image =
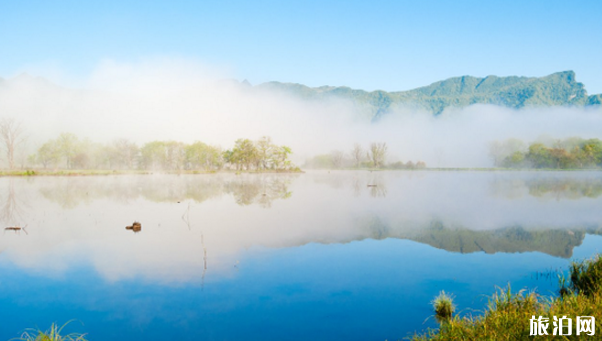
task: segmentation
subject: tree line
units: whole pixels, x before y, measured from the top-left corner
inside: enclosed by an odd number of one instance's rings
[[[200,170],[205,171],[230,170],[244,171],[291,170],[297,169],[288,158],[293,151],[287,146],[280,146],[273,143],[270,137],[263,137],[255,141],[248,139],[240,139],[236,140],[232,149],[224,150],[220,147],[207,144],[199,141],[189,144],[177,141],[153,141],[146,143],[140,147],[135,143],[125,139],[119,139],[107,144],[95,143],[87,139],[82,139],[72,133],[62,133],[57,138],[47,141],[39,148],[35,154],[29,156],[28,161],[29,165],[43,168],[78,169],[153,170]]]
[[[384,142],[373,142],[366,149],[357,143],[347,153],[341,150],[335,150],[328,154],[318,155],[306,161],[306,166],[312,168],[332,169],[353,168],[370,168],[393,169],[417,169],[426,168],[426,164],[422,161],[413,162],[408,160],[406,163],[399,161],[391,163],[387,163],[388,145]]]
[[[526,142],[516,139],[510,139],[503,141],[494,141],[489,146],[489,155],[493,159],[495,167],[522,168],[541,168],[564,169],[581,169],[598,168],[602,167],[602,140],[595,138],[589,139],[585,139],[577,137],[573,137],[562,140],[534,142],[527,146]]]

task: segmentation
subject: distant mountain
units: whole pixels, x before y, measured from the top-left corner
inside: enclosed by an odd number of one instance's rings
[[[434,83],[430,85],[406,91],[390,92],[379,90],[370,92],[346,87],[323,86],[314,88],[295,83],[269,82],[253,86],[245,79],[242,83],[232,79],[217,82],[217,86],[238,86],[246,90],[267,90],[291,94],[302,99],[321,100],[336,98],[350,101],[363,116],[374,121],[395,110],[421,110],[438,115],[448,108],[463,108],[473,104],[491,104],[511,108],[561,106],[589,106],[602,105],[602,94],[588,95],[583,84],[576,81],[576,77],[574,71],[564,71],[541,77],[524,77],[512,76],[506,77],[488,76],[484,78],[468,76],[456,77]],[[41,77],[33,77],[26,73],[10,79],[0,79],[0,90],[10,88],[14,89],[25,88],[29,91],[33,90],[41,93],[47,90],[59,91],[67,93],[75,91],[61,87]]]
[[[474,104],[493,104],[511,108],[520,108],[534,106],[577,106],[598,105],[602,104],[602,95],[596,95],[588,96],[583,84],[576,81],[574,71],[558,72],[545,77],[519,77],[515,76],[505,77],[489,76],[482,78],[468,76],[456,77],[434,83],[428,86],[406,91],[396,92],[388,92],[379,90],[370,92],[343,87],[324,86],[315,88],[308,87],[300,84],[273,82],[263,83],[256,87],[287,92],[303,98],[314,99],[324,99],[332,97],[350,100],[369,118],[376,120],[392,110],[403,108],[419,109],[427,111],[437,115],[441,113],[447,108],[461,108]]]

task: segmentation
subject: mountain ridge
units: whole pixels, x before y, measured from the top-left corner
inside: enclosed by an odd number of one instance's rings
[[[257,85],[256,88],[273,90],[286,92],[307,99],[323,99],[331,97],[351,100],[364,114],[373,120],[377,120],[388,113],[405,108],[422,110],[438,115],[448,108],[461,108],[474,104],[492,104],[517,109],[525,107],[550,106],[586,106],[602,104],[602,94],[588,95],[583,84],[576,81],[575,71],[564,71],[541,77],[532,77],[514,76],[500,77],[493,75],[483,77],[463,76],[450,78],[421,87],[404,91],[387,92],[382,90],[368,91],[341,86],[322,86],[313,88],[297,83],[268,82]]]
[[[449,78],[424,86],[404,91],[394,91],[390,92],[382,90],[367,91],[343,86],[327,86],[311,87],[298,83],[268,82],[253,86],[246,80],[242,82],[233,79],[218,81],[217,85],[237,86],[246,91],[259,91],[266,90],[283,93],[305,100],[326,100],[331,98],[349,101],[361,116],[374,121],[394,112],[423,111],[438,115],[449,109],[460,109],[475,104],[489,104],[516,109],[527,107],[576,106],[582,107],[602,105],[602,94],[588,95],[584,85],[576,80],[575,71],[563,71],[540,77],[509,76],[503,77],[491,75],[485,77],[463,76]],[[48,87],[59,89],[66,89],[44,78],[24,73],[10,79],[0,78],[0,89],[17,86],[33,85],[36,89]]]

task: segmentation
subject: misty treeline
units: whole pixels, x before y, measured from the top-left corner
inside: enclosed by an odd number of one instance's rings
[[[508,139],[504,141],[494,141],[489,144],[489,155],[493,159],[495,167],[522,168],[542,168],[565,169],[581,169],[598,168],[602,167],[602,140],[595,138],[589,139],[585,139],[577,137],[573,137],[562,140],[552,140],[550,139],[534,142],[528,145],[524,141],[517,139]]]
[[[292,152],[290,147],[275,145],[269,137],[263,137],[258,140],[240,139],[236,140],[232,149],[227,150],[198,141],[190,144],[176,141],[152,141],[140,146],[126,139],[119,139],[107,144],[96,143],[86,139],[82,139],[72,133],[62,133],[57,138],[47,141],[32,155],[28,159],[29,166],[58,169],[160,170],[170,171],[189,170],[215,171],[220,170],[255,171],[285,171],[298,169],[289,161],[289,156]]]
[[[386,142],[373,142],[366,149],[357,143],[347,152],[340,150],[335,150],[328,154],[318,155],[307,161],[306,166],[312,168],[332,169],[355,168],[371,168],[394,169],[417,169],[426,168],[426,164],[422,161],[413,162],[408,160],[406,163],[399,161],[386,164],[388,149]]]

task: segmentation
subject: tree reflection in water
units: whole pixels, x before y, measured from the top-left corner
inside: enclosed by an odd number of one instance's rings
[[[0,220],[7,227],[23,227],[24,225],[25,207],[28,207],[24,198],[22,198],[22,190],[18,196],[15,188],[14,179],[10,178],[4,192],[0,193],[0,199],[2,203],[2,206],[0,210]]]
[[[562,199],[576,200],[584,198],[590,198],[594,199],[602,196],[602,179],[591,177],[558,177],[553,175],[546,177],[535,177],[528,179],[506,177],[492,181],[490,187],[491,191],[494,195],[510,199],[517,199],[526,195],[543,199],[564,200]]]
[[[210,174],[210,175],[156,176],[118,176],[107,179],[82,177],[77,179],[67,178],[58,178],[51,182],[51,186],[42,186],[39,191],[47,199],[57,203],[63,208],[73,208],[82,203],[88,203],[93,200],[105,198],[124,203],[129,203],[140,197],[153,202],[180,202],[186,200],[192,200],[197,203],[227,195],[233,196],[236,203],[242,206],[257,204],[262,207],[269,208],[274,200],[287,199],[292,195],[288,188],[290,183],[298,176],[294,175],[270,174],[244,174],[240,175],[222,174]],[[186,216],[182,218],[186,223]]]

